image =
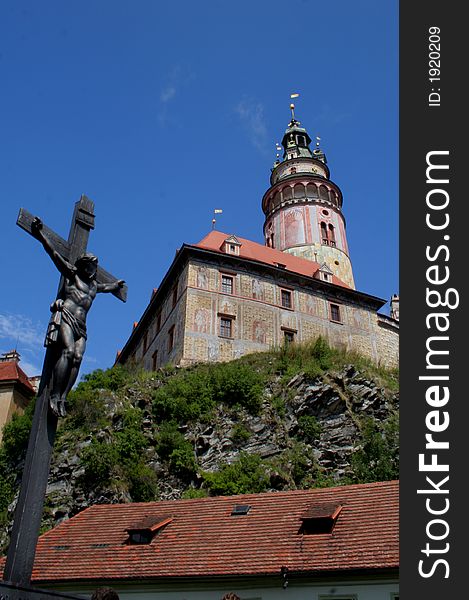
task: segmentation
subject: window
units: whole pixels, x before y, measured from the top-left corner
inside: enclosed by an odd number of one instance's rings
[[[172,308],[174,308],[177,302],[177,286],[173,289],[172,296]]]
[[[154,351],[152,355],[152,370],[156,372],[157,364],[158,351]]]
[[[285,344],[289,344],[294,342],[295,340],[295,334],[293,331],[289,330],[284,330],[284,340]]]
[[[327,227],[325,222],[321,222],[320,226],[321,230],[321,234],[322,244],[327,245],[328,245],[328,240]]]
[[[336,244],[335,231],[333,224],[326,225],[326,223],[322,221],[320,224],[322,244],[331,246],[336,248]],[[323,215],[324,213],[327,211],[323,211]]]
[[[282,289],[281,292],[281,303],[282,307],[290,309],[292,308],[292,293],[291,291]]]
[[[156,318],[156,332],[157,334],[160,330],[161,328],[161,312],[159,312]]]
[[[143,354],[145,354],[147,350],[148,346],[148,332],[146,331],[143,337]]]
[[[221,289],[222,293],[231,294],[233,294],[233,277],[231,276],[226,275],[222,275],[221,280]]]
[[[174,337],[175,327],[174,325],[169,329],[168,336],[168,352],[170,352],[173,350],[174,344]]]
[[[223,337],[228,338],[232,338],[233,336],[233,319],[229,317],[220,317],[220,336]]]
[[[330,319],[333,321],[338,322],[342,322],[341,316],[340,305],[331,303],[330,306]]]

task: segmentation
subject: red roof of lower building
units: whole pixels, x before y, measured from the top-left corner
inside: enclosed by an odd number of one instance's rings
[[[0,363],[0,382],[8,382],[19,383],[25,387],[32,395],[35,394],[35,390],[29,381],[27,376],[21,368],[16,361],[5,361]]]
[[[286,270],[312,277],[319,268],[319,263],[294,256],[294,255],[236,236],[241,245],[239,249],[239,257],[265,263],[273,266],[280,264],[285,265]],[[194,246],[219,252],[224,254],[223,246],[224,242],[231,236],[222,232],[216,231],[212,231]],[[333,274],[332,279],[333,284],[348,288],[350,287]]]
[[[281,567],[287,567],[290,573],[309,574],[348,572],[355,570],[371,570],[396,569],[398,565],[398,481],[329,488],[145,503],[94,505],[40,537],[33,572],[33,583],[108,580],[112,581],[135,580],[142,581],[162,578],[279,575]],[[152,538],[150,543],[129,545],[129,533],[140,523],[154,522],[163,523],[163,517],[166,523],[153,534],[150,528],[144,531]],[[315,527],[304,528],[305,518],[317,518],[318,514],[336,519],[331,533],[314,533]],[[233,507],[242,504],[250,507],[246,514],[232,515]]]

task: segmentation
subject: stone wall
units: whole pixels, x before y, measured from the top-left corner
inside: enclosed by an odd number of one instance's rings
[[[186,307],[187,277],[188,271],[187,266],[166,295],[160,301],[156,310],[152,315],[151,320],[136,349],[133,359],[148,370],[170,363],[180,364],[183,357],[184,334]],[[170,334],[173,330],[173,340],[172,347],[170,350]]]

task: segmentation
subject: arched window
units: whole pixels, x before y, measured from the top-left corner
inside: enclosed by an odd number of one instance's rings
[[[274,196],[273,199],[273,208],[275,208],[279,206],[281,202],[281,197],[279,192],[277,191]]]
[[[294,197],[298,199],[303,198],[304,198],[305,194],[305,192],[303,184],[296,184],[294,188]]]
[[[290,186],[286,186],[283,190],[283,197],[284,201],[291,200],[293,195],[292,192],[292,190]]]
[[[307,191],[306,189],[307,197],[310,198],[317,198],[318,196],[318,190],[316,185],[312,184],[309,183],[307,186]]]
[[[320,199],[325,201],[329,201],[329,197],[328,190],[326,186],[320,186],[319,191],[319,195]]]
[[[305,136],[301,135],[297,135],[297,145],[305,147],[306,145],[306,140]]]
[[[336,246],[335,232],[334,227],[332,224],[329,224],[328,229],[328,236],[329,244],[334,247]]]
[[[327,226],[325,222],[321,222],[320,224],[321,232],[321,238],[322,244],[328,245],[328,237]]]

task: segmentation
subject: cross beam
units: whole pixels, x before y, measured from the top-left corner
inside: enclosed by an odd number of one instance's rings
[[[76,233],[72,224],[77,224],[86,230],[94,229],[94,204],[90,199],[83,195],[76,204],[74,216],[72,223],[71,234]],[[51,242],[55,250],[70,262],[74,262],[80,253],[85,252],[87,239],[81,252],[73,247],[73,239],[66,241],[52,230],[44,224],[44,232]],[[25,209],[21,207],[16,224],[32,236],[33,234],[31,226],[34,216]],[[104,284],[114,282],[116,278],[98,265],[97,282]],[[119,299],[125,302],[127,297],[127,285],[112,293]],[[77,257],[72,255],[77,253]]]

